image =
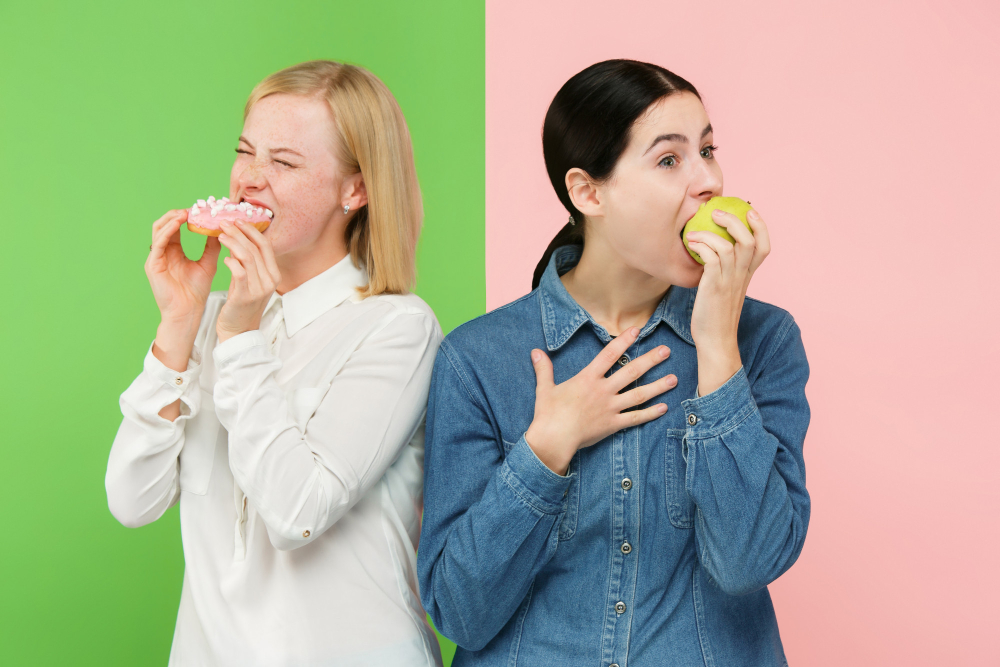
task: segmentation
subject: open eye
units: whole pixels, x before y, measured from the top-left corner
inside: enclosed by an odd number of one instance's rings
[[[677,165],[677,160],[676,156],[672,155],[667,155],[662,158],[658,164],[664,167],[673,167]]]
[[[701,154],[703,158],[710,159],[714,158],[714,154],[718,149],[718,145],[710,145],[705,147],[701,150]]]

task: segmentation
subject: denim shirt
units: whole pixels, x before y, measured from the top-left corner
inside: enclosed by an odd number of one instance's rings
[[[637,382],[644,385],[673,372],[678,386],[641,407],[666,401],[668,412],[652,422],[625,429],[575,453],[566,476],[555,474],[538,459],[523,437],[533,417],[536,382],[529,351],[539,347],[552,358],[556,383],[570,379],[588,365],[612,337],[570,297],[558,277],[580,261],[580,246],[565,246],[555,252],[536,291],[464,325],[445,338],[435,362],[426,423],[424,512],[417,566],[422,602],[440,632],[458,644],[453,665],[638,666],[652,665],[759,666],[786,665],[773,607],[766,586],[793,565],[803,546],[811,506],[805,486],[803,443],[810,416],[804,390],[809,371],[798,327],[787,311],[747,298],[737,332],[742,368],[718,390],[697,398],[697,356],[689,325],[696,291],[672,286],[619,364],[623,365],[661,344],[670,348],[671,355]]]

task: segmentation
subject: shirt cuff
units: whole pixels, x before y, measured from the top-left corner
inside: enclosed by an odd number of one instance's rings
[[[745,369],[742,365],[738,372],[718,389],[704,396],[683,401],[682,406],[685,412],[687,431],[686,437],[694,439],[715,437],[734,428],[749,416],[758,410],[751,392]]]
[[[506,457],[501,472],[504,479],[514,492],[530,505],[545,514],[558,514],[563,510],[565,497],[570,484],[576,473],[565,476],[558,475],[547,467],[537,456],[522,436]]]
[[[193,358],[188,360],[187,369],[182,372],[178,372],[165,366],[152,352],[153,344],[151,343],[143,363],[144,372],[160,383],[176,392],[178,398],[192,387],[197,385],[197,381],[201,371],[200,358]]]
[[[256,346],[266,347],[266,342],[262,333],[258,330],[251,330],[237,335],[217,345],[214,349],[213,354],[217,367],[221,368],[223,364],[245,351]]]

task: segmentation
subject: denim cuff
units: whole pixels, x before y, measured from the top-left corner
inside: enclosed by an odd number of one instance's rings
[[[548,468],[536,455],[523,435],[508,454],[501,469],[502,477],[514,492],[525,502],[544,514],[559,514],[564,508],[564,498],[575,473],[565,476],[560,476]]]
[[[686,438],[699,439],[714,437],[733,429],[758,409],[752,395],[744,366],[725,383],[716,390],[707,395],[682,401],[687,429]]]

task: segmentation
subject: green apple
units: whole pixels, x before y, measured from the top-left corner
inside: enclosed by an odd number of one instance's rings
[[[714,233],[730,242],[735,244],[735,239],[722,227],[716,224],[712,218],[712,211],[719,209],[736,215],[749,230],[750,226],[746,218],[747,213],[751,208],[750,202],[734,197],[726,197],[716,196],[701,205],[695,214],[686,224],[682,233],[683,242],[688,251],[697,262],[704,265],[704,262],[698,254],[690,249],[687,238],[688,232],[701,231],[708,231]]]

